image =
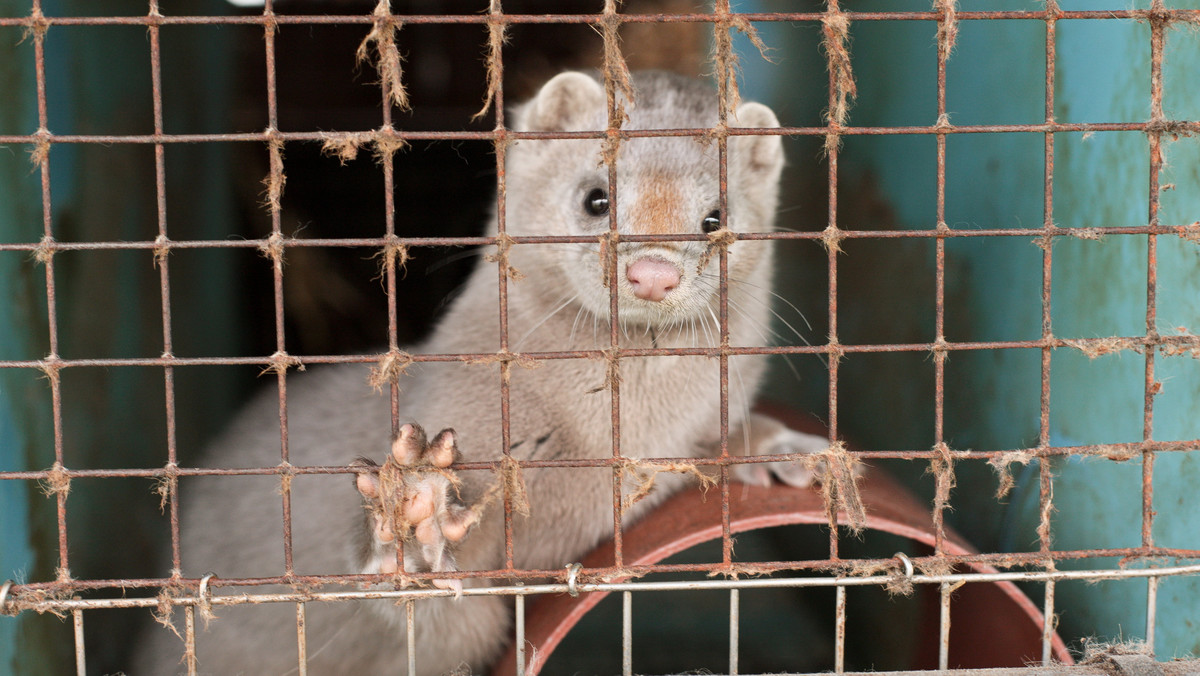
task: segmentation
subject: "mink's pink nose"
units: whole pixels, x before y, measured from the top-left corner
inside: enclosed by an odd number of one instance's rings
[[[626,270],[626,277],[632,287],[635,296],[641,299],[658,302],[664,299],[668,293],[677,287],[680,281],[680,274],[678,268],[666,260],[656,257],[646,257],[638,260],[629,265]]]

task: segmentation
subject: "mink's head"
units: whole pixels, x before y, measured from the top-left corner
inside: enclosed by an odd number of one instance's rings
[[[614,212],[619,235],[707,235],[724,226],[737,233],[771,231],[783,158],[781,137],[774,135],[729,136],[727,166],[727,211],[721,214],[719,143],[685,136],[623,138],[616,149],[616,190],[611,190],[604,141],[597,138],[518,141],[508,150],[506,172],[506,230],[512,235],[564,235],[589,237],[586,243],[517,245],[512,252],[535,274],[553,275],[552,292],[563,298],[547,302],[577,304],[598,317],[607,319],[610,305],[606,244]],[[657,326],[680,324],[710,315],[718,300],[719,257],[707,238],[701,241],[622,241],[617,248],[618,313],[623,323]],[[622,130],[710,129],[718,124],[718,93],[700,81],[668,73],[651,72],[634,75],[635,100],[617,99],[627,114]],[[608,101],[603,83],[584,73],[566,72],[548,81],[533,99],[514,111],[517,131],[540,132],[605,131],[608,127]],[[765,289],[769,282],[769,243],[743,240],[729,247],[728,279]],[[729,113],[729,127],[764,128],[780,126],[770,108],[748,101]]]

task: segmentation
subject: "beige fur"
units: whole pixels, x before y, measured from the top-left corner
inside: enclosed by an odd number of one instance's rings
[[[509,234],[597,235],[596,245],[515,245],[508,260],[527,277],[508,284],[510,350],[521,352],[603,349],[609,347],[609,296],[599,242],[610,220],[583,212],[584,194],[608,186],[599,140],[518,141],[507,153],[507,226]],[[623,348],[716,346],[717,256],[698,271],[707,242],[621,243],[618,282]],[[674,356],[620,361],[620,450],[625,457],[696,457],[714,454],[719,436],[719,367],[716,358]],[[207,478],[181,480],[183,575],[196,578],[211,570],[222,578],[279,575],[284,567],[277,477]],[[604,361],[559,359],[531,369],[513,365],[510,396],[512,455],[518,459],[612,458],[611,404]],[[624,141],[618,157],[618,222],[621,233],[669,232],[700,233],[703,218],[718,206],[717,146],[688,138],[649,138]],[[338,465],[361,455],[380,459],[389,451],[389,401],[366,385],[366,368],[348,366],[317,369],[288,379],[289,433],[293,464]],[[514,564],[519,568],[561,569],[612,534],[612,471],[603,468],[525,470],[531,516],[515,518]],[[431,433],[453,426],[465,461],[501,458],[500,375],[497,365],[413,364],[401,380],[401,421],[417,421]],[[361,555],[373,547],[359,498],[347,476],[297,476],[292,485],[295,570],[299,574],[379,571],[379,558]],[[309,674],[398,673],[405,663],[404,608],[381,601],[307,605]],[[504,598],[422,600],[416,605],[418,673],[436,675],[467,664],[477,673],[494,660],[511,636],[511,606]],[[202,673],[284,674],[296,668],[295,607],[287,604],[217,608],[219,618],[198,632],[198,654]],[[783,157],[779,136],[731,137],[728,225],[737,232],[771,230]],[[494,264],[482,261],[429,340],[411,352],[473,353],[499,350],[498,275]],[[716,92],[690,79],[648,72],[634,78],[639,98],[631,108],[627,128],[713,127],[717,122]],[[771,266],[768,242],[736,242],[729,251],[729,332],[731,345],[766,344]],[[524,130],[606,129],[604,91],[596,79],[568,72],[551,80],[533,101],[515,110],[516,128]],[[821,450],[826,443],[747,414],[765,366],[760,358],[731,358],[729,420],[733,445],[749,438],[754,454]],[[276,396],[271,392],[249,408],[213,446],[204,464],[210,466],[272,466],[279,461]],[[493,505],[453,552],[459,569],[492,569],[503,565],[502,513]],[[658,303],[634,298],[622,272],[631,260],[650,254],[679,266],[680,287]],[[134,676],[181,672],[182,644],[158,626],[142,644]],[[682,475],[659,474],[655,491],[624,514],[634,520],[687,480]],[[495,484],[493,472],[460,472],[462,501],[471,505]],[[778,126],[773,113],[757,103],[744,103],[731,126]],[[775,473],[790,483],[807,484],[808,474],[794,463],[776,463]],[[737,471],[746,480],[767,481],[761,465]]]

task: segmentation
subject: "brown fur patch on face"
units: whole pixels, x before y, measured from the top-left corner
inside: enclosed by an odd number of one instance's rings
[[[632,222],[634,234],[670,234],[679,232],[682,225],[682,206],[680,202],[680,192],[677,179],[661,174],[649,174],[641,183],[640,195],[632,210]]]

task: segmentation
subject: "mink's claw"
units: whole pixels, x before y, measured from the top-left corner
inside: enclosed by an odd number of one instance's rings
[[[450,547],[462,540],[479,517],[478,511],[464,506],[457,498],[458,477],[449,468],[458,457],[455,432],[446,428],[429,440],[420,425],[410,423],[402,425],[383,466],[361,457],[353,464],[365,468],[355,476],[355,486],[362,498],[368,514],[369,543],[364,568],[364,573],[397,573],[402,560],[406,571],[448,572],[458,570]],[[461,591],[461,580],[434,580],[435,586]]]

